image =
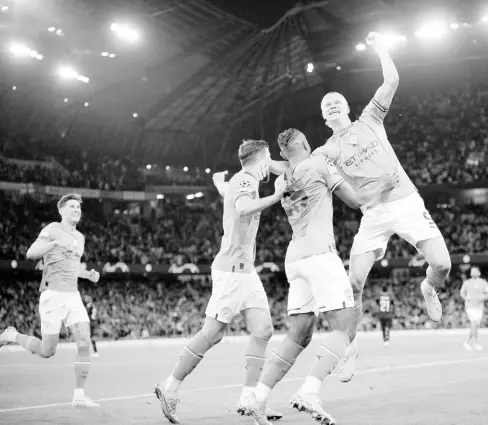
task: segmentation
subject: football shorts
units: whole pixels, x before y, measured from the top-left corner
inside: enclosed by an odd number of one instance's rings
[[[289,285],[288,305],[287,307],[288,315],[293,315],[313,312],[317,315],[318,313],[346,308],[354,306],[353,294],[349,279],[343,264],[341,260],[337,254],[330,252],[307,257],[285,264],[285,269]]]
[[[377,250],[380,250],[377,260],[383,259],[389,239],[393,234],[397,234],[411,244],[416,247],[418,242],[443,236],[428,212],[425,207],[424,202],[420,195],[416,192],[403,198],[393,201],[377,205],[373,208],[366,211],[362,217],[359,229],[354,239],[351,251],[351,256]]]
[[[90,322],[85,306],[84,306],[79,292],[64,292],[47,289],[40,294],[39,310],[41,321],[41,330],[43,334],[59,334],[62,322],[67,326],[71,326],[77,323]]]
[[[466,312],[469,319],[472,324],[480,324],[483,314],[483,308],[473,307],[468,307],[470,308],[466,308]]]
[[[206,316],[214,318],[219,321],[225,323],[230,323],[235,315],[246,309],[253,308],[262,308],[269,309],[268,299],[262,283],[255,269],[250,273],[240,273],[228,272],[212,269],[212,293],[206,309]]]

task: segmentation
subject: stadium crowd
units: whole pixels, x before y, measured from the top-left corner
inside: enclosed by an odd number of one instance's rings
[[[79,228],[85,234],[86,240],[84,261],[102,264],[120,261],[129,264],[166,264],[170,266],[177,256],[182,256],[184,261],[199,265],[210,263],[219,250],[222,233],[222,204],[219,199],[203,209],[193,209],[181,198],[165,198],[163,206],[163,212],[160,218],[139,218],[136,224],[126,215],[98,215],[86,207]],[[0,231],[3,236],[0,242],[0,259],[24,260],[28,248],[44,225],[59,220],[54,203],[41,203],[25,196],[20,204],[8,202],[0,191]],[[487,252],[487,206],[467,204],[463,205],[453,204],[432,211],[432,216],[445,238],[451,254]],[[283,261],[288,243],[291,239],[291,228],[281,207],[277,205],[263,212],[257,239],[257,264]],[[345,206],[339,200],[335,200],[335,230],[337,250],[342,258],[348,258],[354,236],[357,232],[361,213]],[[415,249],[402,239],[393,236],[386,258],[411,258],[415,253]]]
[[[487,156],[488,152],[487,133],[487,87],[469,85],[464,89],[454,89],[450,91],[418,94],[398,94],[386,121],[387,132],[403,166],[415,184],[444,183],[454,184],[487,181]],[[41,165],[30,167],[4,162],[0,157],[0,180],[14,181],[109,190],[142,190],[148,184],[191,185],[210,185],[210,176],[197,168],[190,168],[184,173],[181,167],[166,168],[167,164],[161,164],[149,174],[145,164],[137,164],[131,156],[119,157],[86,153],[64,142],[32,140],[26,136],[10,136],[0,135],[0,153],[2,157],[41,161],[55,160],[59,167],[47,168]],[[329,135],[325,126],[316,120],[311,120],[301,128],[315,147]],[[365,98],[363,103],[351,105],[353,118],[358,117],[365,105]],[[179,165],[199,164],[200,160],[187,155],[185,159],[187,164],[174,164]],[[231,157],[237,156],[233,150]],[[228,164],[231,170],[234,165]]]
[[[207,302],[210,296],[211,284],[208,278],[190,280],[185,282],[165,280],[141,281],[118,281],[104,280],[103,284],[95,285],[85,282],[81,283],[82,292],[93,297],[98,310],[96,325],[96,337],[114,339],[125,338],[164,337],[188,336],[194,334],[203,324]],[[467,321],[459,291],[462,283],[460,276],[454,276],[447,285],[441,289],[440,297],[444,306],[445,313],[440,324],[435,324],[427,317],[417,279],[395,282],[391,287],[395,299],[394,320],[394,329],[422,329],[431,327],[456,328],[465,326]],[[22,282],[7,278],[0,286],[0,329],[11,324],[21,331],[30,334],[37,334],[40,328],[39,317],[37,310],[39,282]],[[270,276],[264,282],[268,295],[275,331],[282,332],[287,330],[288,322],[286,310],[287,298],[287,286],[284,275],[279,274]],[[364,314],[359,328],[366,331],[377,329],[378,325],[376,301],[383,285],[381,281],[371,280],[367,284],[364,296]],[[238,315],[228,329],[228,334],[245,334],[246,324],[242,317]],[[327,330],[327,322],[322,316],[317,328]],[[487,327],[487,313],[484,314],[483,325]],[[63,334],[66,338],[69,334],[64,330]]]

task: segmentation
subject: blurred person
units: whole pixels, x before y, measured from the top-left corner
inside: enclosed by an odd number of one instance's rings
[[[379,308],[378,318],[381,327],[384,344],[388,348],[390,341],[390,332],[392,328],[393,320],[393,311],[394,303],[391,297],[388,287],[384,285],[380,296],[377,300],[377,304]]]
[[[471,342],[476,350],[482,350],[482,346],[478,342],[478,331],[482,319],[485,301],[488,299],[488,282],[481,278],[481,272],[479,266],[472,266],[470,270],[470,279],[465,280],[460,291],[460,294],[465,303],[465,309],[468,317],[471,323],[470,328],[469,337],[463,344],[468,351],[472,350]]]
[[[81,218],[81,196],[77,194],[66,194],[57,203],[58,211],[61,217],[61,222],[53,222],[47,225],[40,233],[37,239],[30,247],[27,252],[27,258],[32,259],[43,258],[44,267],[40,288],[39,312],[40,314],[42,339],[20,333],[12,326],[8,327],[0,336],[0,346],[10,343],[17,343],[30,352],[42,358],[50,358],[55,354],[58,342],[62,322],[69,329],[74,337],[77,349],[77,353],[74,364],[75,380],[75,386],[72,405],[76,407],[93,407],[99,405],[86,397],[84,391],[85,383],[89,373],[91,363],[90,356],[90,320],[78,289],[78,278],[84,278],[96,283],[99,279],[99,273],[94,270],[88,271],[81,267],[80,261],[84,252],[85,238],[76,228]]]
[[[360,193],[365,193],[369,188],[378,184],[379,177],[386,172],[395,172],[399,174],[400,181],[381,202],[362,205],[362,217],[360,227],[354,239],[350,255],[349,277],[354,291],[356,316],[355,321],[358,325],[362,311],[362,293],[367,277],[375,262],[384,257],[388,241],[393,234],[397,234],[408,242],[424,255],[429,265],[426,276],[420,286],[430,318],[435,322],[440,322],[442,314],[442,308],[435,289],[443,283],[448,275],[451,267],[450,256],[442,234],[426,209],[423,200],[401,165],[388,139],[383,123],[399,83],[399,75],[386,46],[378,33],[370,33],[366,40],[367,44],[374,47],[380,59],[384,81],[357,121],[352,122],[349,117],[350,108],[343,95],[333,92],[326,94],[321,103],[322,114],[327,126],[333,130],[333,135],[324,146],[317,149],[314,153],[323,155],[331,160],[337,168],[341,176],[347,181]],[[353,340],[338,369],[341,382],[347,382],[353,377],[358,350],[356,340]]]
[[[303,133],[295,129],[287,129],[277,137],[281,155],[289,164],[284,175],[278,177],[277,181],[283,180],[288,184],[281,201],[293,233],[285,258],[285,269],[289,287],[287,312],[289,317],[289,329],[280,346],[268,358],[256,389],[247,399],[247,410],[260,425],[268,425],[266,410],[267,399],[271,391],[284,377],[311,341],[319,313],[324,313],[331,330],[323,344],[319,348],[309,375],[291,401],[292,407],[300,412],[304,411],[323,424],[335,424],[334,420],[323,408],[318,398],[318,393],[324,380],[334,369],[355,337],[353,291],[346,271],[336,249],[333,225],[333,192],[349,206],[359,208],[362,203],[353,189],[339,174],[331,162],[320,155],[312,156],[309,144]],[[397,175],[387,177],[380,188],[371,193],[370,197],[380,196],[397,183]]]
[[[212,265],[212,293],[205,312],[206,316],[203,327],[189,342],[184,348],[182,355],[167,379],[155,386],[155,394],[160,401],[163,414],[172,423],[180,423],[176,414],[179,389],[184,379],[193,371],[203,358],[206,352],[221,341],[225,331],[235,315],[241,313],[248,325],[251,335],[245,358],[245,373],[244,384],[237,411],[242,414],[245,399],[256,387],[265,359],[265,351],[273,330],[268,301],[263,285],[254,267],[257,234],[261,211],[280,201],[286,185],[284,179],[277,180],[274,194],[264,198],[259,198],[259,182],[269,177],[262,164],[270,157],[268,144],[264,141],[246,140],[240,146],[238,154],[242,169],[232,177],[225,189],[224,198],[223,225],[224,233],[221,243],[221,248]],[[266,413],[269,418],[280,418],[282,415],[269,409]]]
[[[92,357],[96,358],[100,357],[97,349],[97,345],[95,340],[96,326],[98,323],[98,311],[92,298],[89,294],[84,296],[85,307],[90,320],[90,337],[93,350]]]

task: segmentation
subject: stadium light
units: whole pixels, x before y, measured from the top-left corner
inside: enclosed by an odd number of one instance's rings
[[[165,168],[168,172],[169,171],[171,167],[170,166],[166,166]]]
[[[337,71],[341,71],[342,69],[342,67],[338,65],[336,68]]]
[[[146,167],[149,171],[152,167],[149,163]]]
[[[208,168],[206,168],[205,172],[208,174],[212,171]]]
[[[50,32],[52,32],[56,31],[56,28],[52,26],[48,28],[49,33]]]
[[[26,57],[34,58],[39,60],[43,60],[43,55],[40,54],[36,51],[31,49],[25,45],[21,44],[12,44],[9,48],[10,52],[16,57],[23,58],[28,58]]]
[[[386,33],[388,34],[382,34],[380,35],[380,39],[383,44],[388,47],[391,47],[399,42],[408,40],[407,39],[407,37],[403,35],[392,34]]]
[[[69,99],[67,98],[65,98],[64,101],[64,103],[67,103]]]
[[[101,56],[106,57],[110,56],[109,55],[109,53],[107,52],[103,52],[102,51]]]
[[[452,23],[449,25],[450,29],[455,30],[456,30],[461,26],[457,23]]]
[[[138,118],[139,114],[138,116],[138,113],[133,113],[133,117],[136,118]]]
[[[55,33],[57,36],[63,36],[64,34],[62,29],[57,29]]]
[[[314,70],[314,64],[312,63],[308,63],[306,69],[308,73],[312,73]]]
[[[116,57],[116,54],[112,53],[110,55],[109,53],[109,58],[113,58]]]
[[[189,200],[193,200],[195,197],[195,195],[194,194],[190,194],[185,197]]]
[[[424,26],[415,33],[416,36],[420,38],[430,39],[434,39],[439,38],[445,34],[447,26],[442,23],[438,22],[434,22]]]
[[[202,192],[198,192],[195,194],[195,198],[200,198],[204,195],[203,194]]]
[[[184,172],[187,172],[188,171],[188,167],[186,165],[183,169]]]
[[[164,199],[164,195],[162,194],[158,194],[157,197],[157,199],[161,200]]]
[[[488,22],[488,16],[487,15],[481,18],[483,19],[480,19],[484,22]]]
[[[58,72],[59,76],[63,79],[74,79],[84,83],[88,83],[90,81],[88,77],[80,75],[77,71],[70,67],[69,67],[64,66],[59,68]]]
[[[8,6],[2,6],[0,9],[0,11],[5,13],[8,12],[9,8]]]
[[[361,43],[360,43],[356,45],[356,50],[360,51],[364,51],[366,48],[365,44]]]
[[[85,102],[84,105],[85,107],[89,107],[89,102]]]
[[[17,86],[14,86],[12,87],[13,91],[17,90]]]
[[[116,23],[112,23],[110,27],[111,30],[115,33],[122,39],[129,42],[134,42],[138,41],[139,37],[139,33],[128,25],[120,24]]]

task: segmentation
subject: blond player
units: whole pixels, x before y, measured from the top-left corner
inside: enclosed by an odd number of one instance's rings
[[[81,218],[81,197],[77,194],[69,194],[62,197],[57,204],[61,222],[54,222],[45,227],[27,252],[27,258],[34,259],[43,258],[44,266],[40,290],[39,314],[40,312],[42,339],[20,333],[13,327],[8,327],[0,337],[0,346],[9,342],[19,344],[28,351],[42,358],[49,358],[55,354],[62,322],[69,328],[75,339],[77,350],[77,354],[74,365],[75,379],[75,387],[72,406],[79,407],[99,406],[84,394],[85,383],[90,369],[90,321],[83,303],[77,286],[79,277],[95,282],[99,281],[99,273],[94,270],[88,271],[80,266],[80,260],[83,254],[85,241],[84,237],[76,228]]]
[[[471,278],[464,282],[461,289],[460,294],[465,303],[465,307],[467,315],[471,323],[469,337],[463,344],[468,351],[472,350],[471,342],[473,342],[475,350],[482,350],[482,346],[478,344],[478,332],[483,314],[484,306],[485,301],[488,299],[488,282],[480,277],[481,273],[478,266],[472,266],[470,272]]]
[[[254,267],[256,234],[258,230],[261,211],[279,201],[285,188],[284,180],[275,185],[275,194],[260,199],[258,189],[260,180],[264,179],[263,164],[270,156],[267,142],[262,141],[248,140],[243,142],[239,149],[239,158],[243,169],[232,177],[229,183],[217,188],[224,193],[224,204],[223,223],[224,233],[221,244],[221,248],[212,265],[212,294],[207,306],[205,322],[202,329],[185,346],[182,355],[168,378],[163,382],[156,385],[155,392],[161,403],[162,412],[171,423],[179,423],[176,411],[178,400],[178,391],[182,382],[198,365],[207,351],[220,342],[228,325],[236,314],[241,313],[246,321],[251,334],[245,358],[245,381],[238,407],[238,412],[242,413],[244,400],[254,389],[258,381],[265,359],[265,351],[273,329],[267,297],[260,279]],[[277,413],[269,410],[265,413],[271,418],[282,417]]]
[[[421,284],[421,291],[425,299],[429,316],[435,323],[441,319],[442,309],[435,288],[444,282],[449,273],[451,265],[450,257],[443,237],[432,219],[415,187],[402,167],[388,139],[383,123],[399,83],[398,73],[386,47],[377,33],[370,33],[367,39],[367,43],[374,46],[379,57],[383,71],[384,81],[357,121],[352,122],[348,116],[350,109],[346,100],[341,94],[333,92],[324,96],[321,105],[322,115],[327,124],[333,131],[333,135],[323,147],[317,149],[315,153],[323,155],[331,160],[337,168],[341,176],[360,194],[365,193],[376,183],[381,175],[386,172],[397,172],[400,178],[399,183],[382,202],[375,205],[371,203],[362,205],[363,215],[358,233],[355,237],[350,256],[349,275],[354,293],[356,314],[355,323],[359,322],[362,309],[362,291],[368,275],[375,262],[384,256],[389,238],[392,234],[397,234],[414,246],[423,254],[429,264],[426,277]],[[358,354],[357,341],[353,341],[339,367],[340,379],[345,383],[353,377],[355,360]]]
[[[287,183],[287,188],[283,195],[282,204],[293,231],[292,239],[288,247],[285,260],[286,275],[290,286],[288,300],[289,330],[281,345],[269,358],[254,394],[248,397],[247,409],[260,425],[268,425],[266,414],[266,404],[269,393],[290,369],[298,357],[311,341],[319,312],[326,314],[331,331],[318,350],[314,364],[303,385],[291,400],[293,408],[309,413],[322,424],[335,424],[334,419],[322,408],[317,395],[323,381],[335,367],[345,352],[351,340],[355,337],[353,292],[345,268],[336,251],[333,224],[332,194],[334,193],[350,206],[358,208],[362,204],[355,192],[338,173],[328,159],[320,155],[310,156],[311,150],[304,134],[294,129],[289,129],[279,135],[278,141],[282,156],[287,160],[289,165],[283,178]],[[378,181],[376,186],[369,195],[370,200],[379,197],[397,183],[397,175],[392,175]]]

